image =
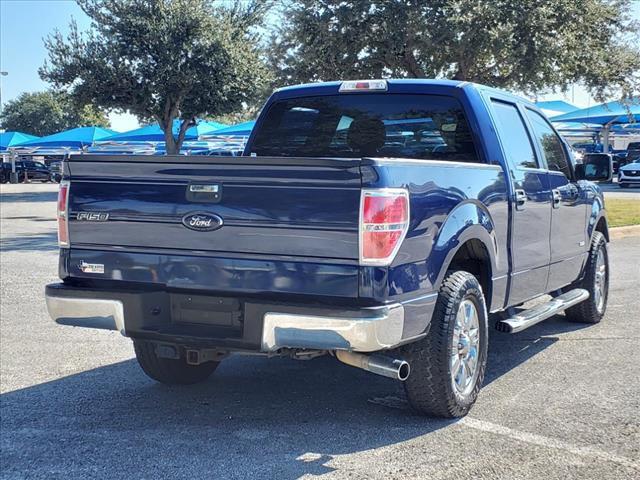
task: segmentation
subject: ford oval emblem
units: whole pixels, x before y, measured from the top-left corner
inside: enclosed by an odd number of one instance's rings
[[[197,231],[211,231],[219,229],[223,224],[222,218],[217,215],[208,213],[198,212],[193,213],[189,213],[182,218],[183,225],[190,229]]]

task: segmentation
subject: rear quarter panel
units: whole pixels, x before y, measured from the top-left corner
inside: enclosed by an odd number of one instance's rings
[[[501,166],[418,160],[375,160],[362,167],[363,188],[399,187],[408,189],[410,196],[410,223],[407,235],[393,263],[388,269],[376,267],[362,267],[361,272],[360,297],[382,298],[389,302],[406,302],[414,299],[405,308],[423,309],[422,299],[428,303],[434,302],[438,288],[455,253],[467,240],[476,239],[482,241],[491,259],[491,274],[494,285],[491,304],[501,307],[504,301],[509,264],[507,255],[509,214],[508,203],[508,187]],[[416,335],[424,331],[430,319],[415,313],[409,316],[414,324],[405,326],[410,330],[404,336]]]

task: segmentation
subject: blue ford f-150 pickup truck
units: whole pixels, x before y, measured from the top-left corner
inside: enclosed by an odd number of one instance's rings
[[[570,321],[598,323],[605,313],[608,291],[607,223],[602,194],[592,180],[609,180],[612,166],[597,161],[575,164],[565,143],[534,104],[503,92],[466,82],[416,80],[369,80],[312,84],[279,89],[268,99],[241,157],[81,155],[65,161],[58,206],[60,283],[46,286],[48,312],[59,324],[116,329],[132,339],[141,369],[159,382],[187,384],[205,380],[228,354],[245,353],[306,359],[327,353],[348,364],[403,381],[410,405],[423,414],[450,417],[465,415],[475,401],[485,373],[489,327],[514,334],[563,310]],[[551,295],[525,310],[521,305],[546,293]]]

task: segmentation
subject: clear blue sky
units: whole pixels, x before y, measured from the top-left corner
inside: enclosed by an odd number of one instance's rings
[[[73,0],[0,0],[0,70],[8,72],[7,76],[0,77],[1,94],[3,103],[18,96],[21,92],[29,92],[47,89],[47,84],[40,79],[37,72],[44,62],[47,54],[42,40],[57,28],[65,34],[68,30],[68,25],[72,18],[76,20],[81,30],[89,27],[90,20]],[[115,130],[124,131],[136,128],[138,123],[134,116],[126,115],[110,115],[111,123]]]
[[[21,93],[45,89],[47,85],[40,80],[37,71],[47,57],[42,39],[57,28],[64,33],[68,30],[70,19],[75,18],[81,30],[87,28],[91,22],[73,0],[0,0],[0,70],[8,72],[8,76],[0,77],[2,102],[15,98]],[[124,131],[137,127],[137,121],[129,115],[111,115],[112,125],[116,130]],[[574,91],[575,103],[579,106],[587,106],[594,103],[582,88],[576,87]],[[558,94],[549,94],[538,97],[546,100],[562,98],[571,101],[571,91],[565,96]],[[640,1],[635,1],[633,15],[640,20]]]

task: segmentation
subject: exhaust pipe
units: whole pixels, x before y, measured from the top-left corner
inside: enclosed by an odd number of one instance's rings
[[[379,355],[367,355],[340,350],[333,352],[338,360],[348,365],[358,368],[383,376],[397,380],[404,381],[409,377],[410,371],[410,367],[409,363],[403,360],[395,359]]]

